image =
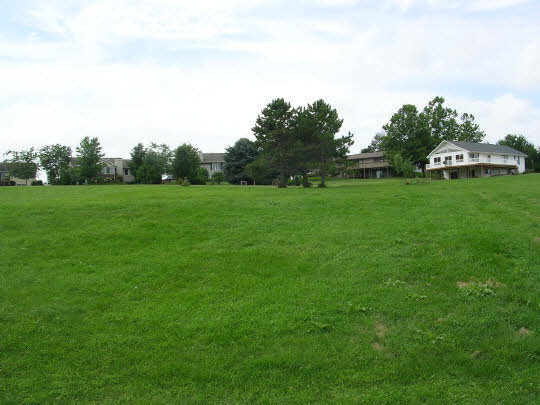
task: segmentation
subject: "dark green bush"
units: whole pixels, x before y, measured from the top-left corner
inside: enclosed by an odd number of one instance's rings
[[[34,186],[43,186],[43,184],[42,180],[35,180],[31,182],[31,185]]]

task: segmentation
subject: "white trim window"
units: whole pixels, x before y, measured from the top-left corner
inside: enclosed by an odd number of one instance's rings
[[[221,170],[221,163],[212,163],[212,171],[217,171]]]

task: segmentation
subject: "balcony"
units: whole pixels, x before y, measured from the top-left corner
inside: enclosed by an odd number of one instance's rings
[[[474,163],[479,163],[480,159],[478,158],[469,158],[469,162]]]
[[[515,161],[511,159],[503,159],[501,155],[500,159],[498,156],[488,158],[487,156],[482,156],[478,157],[465,157],[462,159],[456,159],[448,160],[441,162],[434,162],[426,166],[426,170],[433,170],[445,168],[455,168],[469,166],[478,166],[482,165],[491,166],[502,166],[511,167],[517,165],[517,160]]]

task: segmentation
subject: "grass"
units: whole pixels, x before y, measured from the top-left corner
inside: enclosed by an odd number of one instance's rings
[[[332,181],[327,189],[217,186],[117,186],[0,188],[0,230],[2,249],[0,268],[0,402],[25,403],[343,403],[454,403],[523,404],[537,401],[540,372],[539,305],[540,243],[540,175],[529,175],[405,185],[403,180]]]

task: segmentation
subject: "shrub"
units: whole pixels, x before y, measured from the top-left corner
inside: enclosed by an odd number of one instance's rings
[[[393,166],[397,174],[402,174],[403,177],[410,178],[415,177],[415,166],[410,159],[403,157],[400,153],[396,153],[392,158]]]
[[[204,185],[207,183],[208,179],[208,170],[205,168],[200,167],[198,171],[196,176],[195,177],[190,179],[190,184],[199,185]]]
[[[184,179],[181,183],[182,186],[190,186],[192,184],[188,178],[184,178]]]
[[[223,172],[219,171],[217,172],[215,172],[212,177],[212,182],[217,182],[215,183],[219,184],[225,180],[225,177]]]
[[[495,295],[495,291],[486,285],[480,284],[470,284],[460,289],[462,294],[472,297],[479,297],[481,298],[493,296]]]
[[[42,180],[35,180],[31,182],[31,186],[43,186],[43,184]]]

